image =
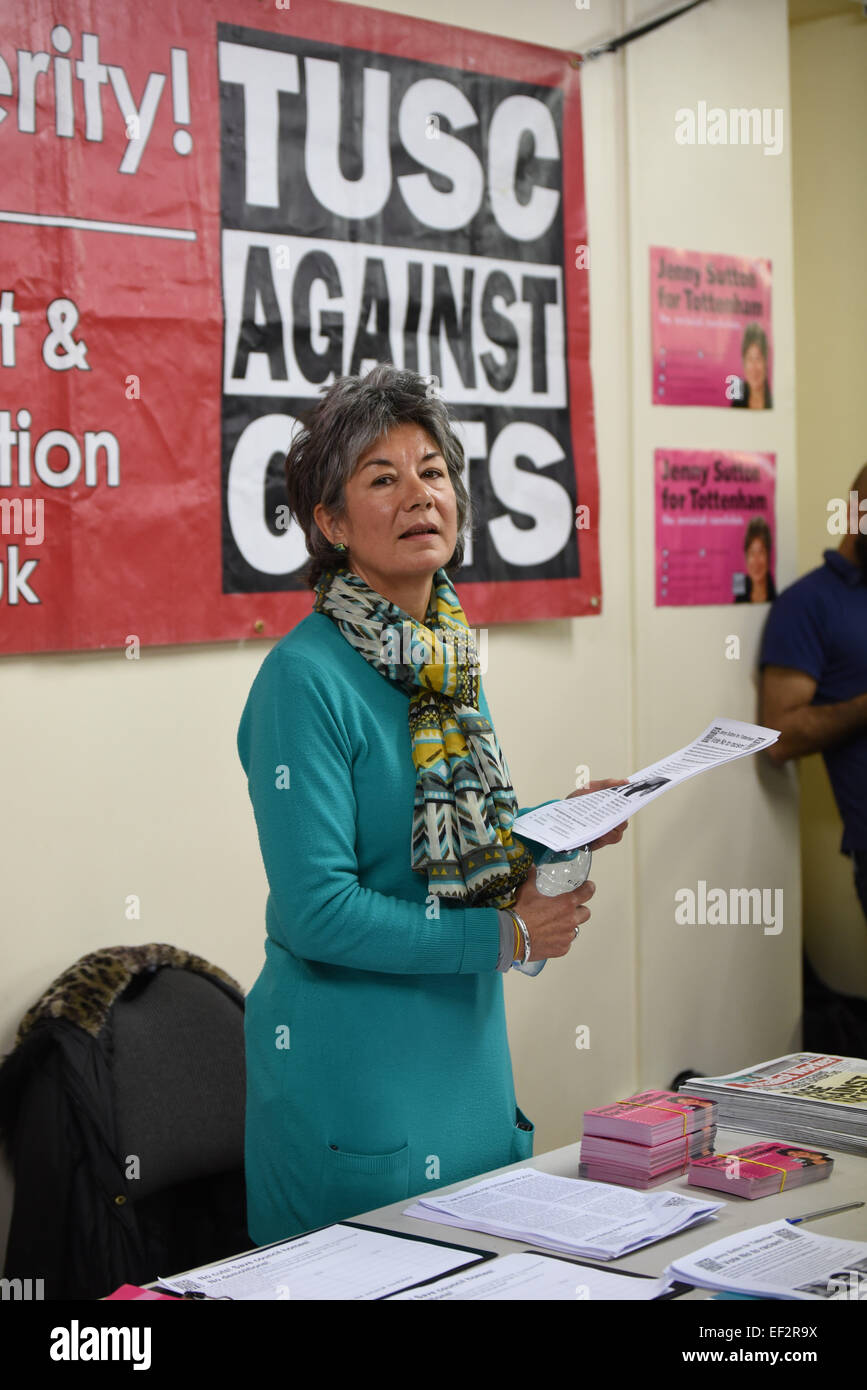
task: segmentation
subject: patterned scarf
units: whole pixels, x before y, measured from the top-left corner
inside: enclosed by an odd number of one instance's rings
[[[314,609],[331,617],[349,643],[380,673],[410,693],[409,722],[413,761],[417,771],[411,843],[412,870],[427,873],[430,894],[476,906],[509,907],[534,864],[531,854],[510,829],[518,808],[508,768],[492,725],[479,709],[479,662],[474,641],[456,593],[444,569],[436,570],[425,624],[379,594],[351,570],[344,568],[324,574],[317,585]]]

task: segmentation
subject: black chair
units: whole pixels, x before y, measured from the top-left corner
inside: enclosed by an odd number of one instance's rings
[[[693,1078],[701,1078],[704,1074],[693,1069],[688,1069],[680,1072],[669,1082],[668,1091],[677,1092],[682,1084]]]
[[[143,1283],[248,1249],[244,1176],[244,1000],[240,985],[216,966],[167,944],[107,948],[83,958],[60,977],[22,1021],[15,1047],[0,1067],[0,1135],[14,1171],[15,1195],[4,1273],[6,1279],[43,1279],[46,1299],[100,1298],[124,1282]]]

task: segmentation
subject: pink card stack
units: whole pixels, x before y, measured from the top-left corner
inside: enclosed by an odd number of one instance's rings
[[[645,1190],[685,1173],[691,1160],[713,1153],[713,1142],[716,1131],[717,1103],[711,1100],[668,1091],[648,1090],[608,1106],[592,1108],[584,1112],[579,1177]]]
[[[829,1177],[833,1169],[833,1160],[830,1155],[797,1144],[762,1140],[726,1153],[720,1153],[690,1161],[688,1181],[690,1185],[753,1199],[782,1192]]]

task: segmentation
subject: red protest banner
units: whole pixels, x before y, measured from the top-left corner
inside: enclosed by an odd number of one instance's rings
[[[470,621],[482,623],[600,611],[597,480],[589,358],[588,265],[578,70],[565,54],[440,25],[321,0],[298,0],[288,9],[215,0],[158,14],[104,3],[66,5],[63,24],[1,0],[7,10],[0,47],[0,159],[0,652],[17,652],[194,642],[282,634],[309,612],[312,597],[298,573],[307,556],[298,527],[283,523],[282,458],[297,421],[333,378],[388,360],[427,375],[448,402],[465,446],[468,483],[480,519],[456,581]]]

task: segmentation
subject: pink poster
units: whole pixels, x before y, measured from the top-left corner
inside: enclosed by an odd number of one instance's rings
[[[650,282],[653,370],[652,400],[655,404],[734,407],[772,409],[771,260],[656,247],[650,247]]]
[[[656,567],[656,606],[704,605],[772,601],[775,597],[775,454],[767,453],[723,452],[656,449],[655,454]]]

